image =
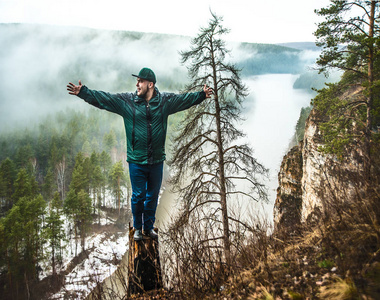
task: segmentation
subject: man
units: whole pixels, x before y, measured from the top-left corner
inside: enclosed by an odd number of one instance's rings
[[[212,89],[205,85],[202,92],[181,94],[165,93],[160,93],[156,86],[156,76],[150,68],[142,68],[138,75],[131,75],[137,78],[136,93],[126,93],[112,94],[100,91],[90,90],[79,81],[78,86],[70,82],[67,86],[70,95],[76,95],[92,105],[123,116],[127,142],[127,160],[129,164],[129,170],[132,187],[131,205],[133,218],[133,224],[135,231],[134,240],[142,240],[144,234],[156,240],[158,236],[154,229],[155,216],[159,193],[161,186],[163,174],[163,162],[165,158],[165,143],[167,128],[167,120],[169,115],[186,109],[201,102],[212,95]]]

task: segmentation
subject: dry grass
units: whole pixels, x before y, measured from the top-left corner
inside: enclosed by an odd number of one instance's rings
[[[215,224],[203,223],[198,220],[189,220],[185,227],[174,226],[167,232],[166,241],[168,247],[162,252],[167,254],[165,263],[168,287],[175,291],[179,299],[295,299],[380,299],[380,185],[377,179],[380,175],[380,171],[368,181],[364,178],[349,178],[359,187],[355,193],[346,198],[338,197],[342,190],[330,190],[327,195],[320,194],[327,209],[311,224],[304,224],[299,228],[297,236],[284,234],[271,235],[267,220],[252,215],[247,223],[231,222],[232,240],[233,265],[225,268],[223,255],[220,249],[221,245],[216,238],[220,232],[215,231]]]
[[[348,277],[345,279],[336,276],[331,284],[321,288],[321,292],[319,294],[319,298],[322,299],[348,300],[353,300],[360,299],[359,296],[358,291],[355,285],[352,280]]]

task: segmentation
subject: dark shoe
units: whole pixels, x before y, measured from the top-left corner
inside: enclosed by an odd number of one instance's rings
[[[136,229],[134,233],[134,240],[137,241],[141,241],[143,238],[142,234],[142,230],[140,229],[141,230]]]
[[[148,236],[153,239],[158,239],[158,234],[153,230],[155,229],[152,229],[148,231],[144,231],[144,235]]]

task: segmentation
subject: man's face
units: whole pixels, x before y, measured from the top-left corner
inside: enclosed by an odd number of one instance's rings
[[[148,91],[148,87],[149,83],[147,80],[139,78],[137,78],[137,85],[136,83],[137,91],[137,95],[140,97],[145,98]]]

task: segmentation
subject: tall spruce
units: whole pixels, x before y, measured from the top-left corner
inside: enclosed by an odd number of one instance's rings
[[[100,209],[101,191],[102,185],[105,179],[101,169],[100,162],[100,155],[95,152],[92,152],[90,159],[91,163],[91,174],[90,187],[91,193],[93,197],[93,212],[95,215],[96,209],[97,207],[98,209],[98,214],[100,214]]]
[[[2,200],[1,211],[2,209],[2,214],[12,207],[13,203],[12,196],[14,192],[14,182],[16,178],[16,169],[14,163],[10,158],[6,158],[5,160],[1,162],[0,167],[0,176],[1,184],[0,197]]]
[[[100,154],[99,158],[99,162],[102,173],[101,182],[100,181],[101,187],[101,191],[103,203],[103,207],[104,206],[106,205],[105,201],[106,197],[107,181],[108,176],[112,166],[112,162],[111,157],[106,151],[102,151]]]
[[[206,99],[203,103],[187,110],[184,119],[179,126],[179,132],[173,143],[174,154],[171,163],[173,171],[172,182],[183,204],[182,212],[176,225],[185,224],[190,217],[196,216],[198,222],[206,224],[215,224],[210,229],[212,233],[208,240],[222,241],[225,262],[231,266],[231,239],[229,201],[235,201],[241,196],[255,200],[266,199],[266,189],[257,179],[257,175],[266,174],[266,170],[252,155],[252,150],[249,145],[237,141],[246,135],[236,127],[236,123],[241,121],[242,100],[247,96],[247,89],[240,79],[240,70],[226,59],[228,52],[223,36],[230,31],[222,26],[222,18],[212,14],[207,28],[201,28],[198,36],[194,38],[189,51],[181,52],[182,63],[188,65],[188,70],[191,81],[186,88],[186,92],[201,90],[204,84],[210,85],[213,89],[214,94],[211,100]],[[238,184],[250,186],[250,191],[243,191],[236,188]]]
[[[380,109],[379,101],[380,82],[379,63],[380,53],[379,49],[380,41],[379,37],[380,29],[379,1],[351,0],[353,1],[332,0],[329,7],[314,11],[320,16],[325,18],[323,22],[319,23],[315,35],[317,39],[317,45],[323,49],[317,62],[320,72],[328,72],[332,67],[344,72],[341,82],[337,84],[331,84],[314,99],[313,103],[318,110],[329,118],[321,128],[324,132],[326,144],[325,151],[342,155],[345,148],[355,145],[360,141],[364,144],[364,171],[369,177],[371,162],[371,145],[373,133],[378,125]],[[350,95],[350,99],[341,96],[345,93]]]
[[[118,209],[118,213],[120,216],[121,200],[123,196],[123,192],[122,187],[127,185],[126,184],[127,178],[124,171],[123,165],[121,161],[115,163],[112,168],[110,172],[110,188],[112,193],[115,197],[116,202],[115,205]]]
[[[25,286],[25,290],[28,290],[30,281],[38,279],[39,264],[44,260],[42,248],[45,242],[45,238],[42,232],[43,217],[45,209],[46,203],[41,195],[25,194],[19,199],[8,212],[6,216],[0,219],[0,231],[2,244],[0,248],[1,254],[5,256],[0,260],[2,269],[6,271],[8,279],[7,286],[11,291],[18,291],[21,286]]]
[[[76,157],[75,164],[68,193],[64,203],[64,209],[65,213],[73,222],[73,226],[75,237],[75,255],[77,255],[77,244],[79,236],[81,237],[81,242],[82,250],[85,250],[85,238],[88,225],[91,220],[91,199],[88,193],[89,187],[89,181],[86,163],[83,153],[79,152]],[[86,161],[89,161],[88,157]]]
[[[64,222],[61,217],[62,213],[62,202],[59,192],[55,192],[54,196],[49,205],[49,211],[46,220],[45,227],[46,237],[49,244],[51,260],[52,270],[53,275],[56,275],[56,269],[57,261],[62,261],[62,247],[61,243],[65,238],[64,226]]]

